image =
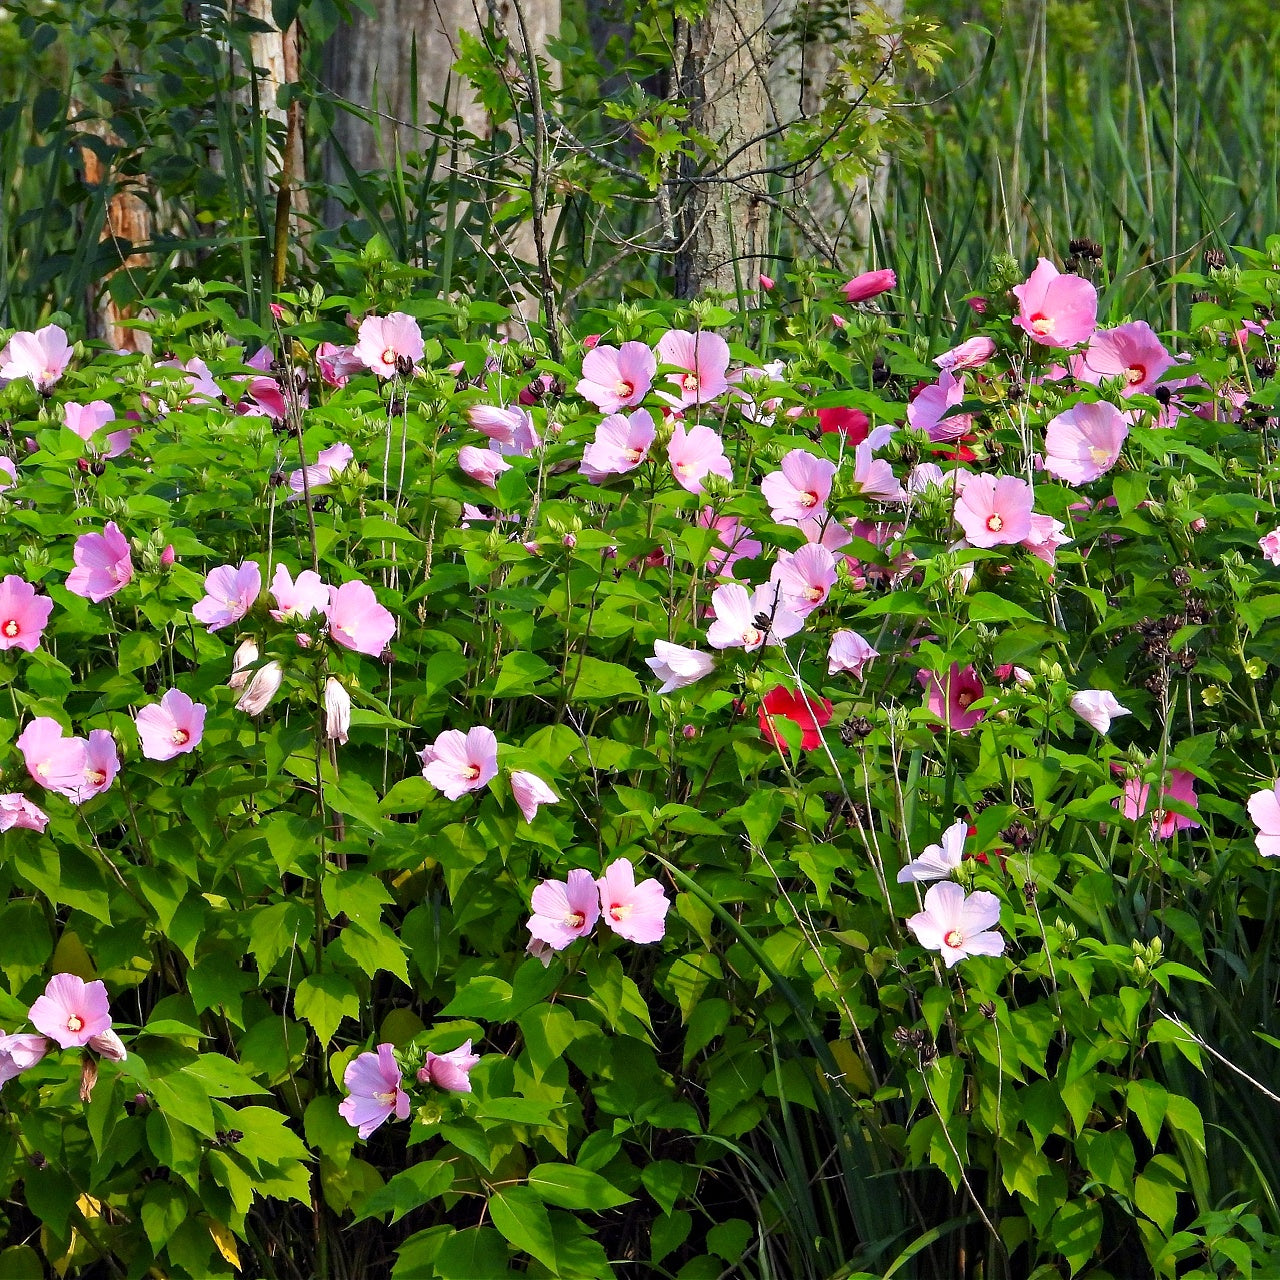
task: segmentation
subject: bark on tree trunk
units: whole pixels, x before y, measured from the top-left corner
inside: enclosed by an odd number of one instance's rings
[[[763,0],[711,0],[704,17],[696,23],[677,22],[677,76],[682,96],[692,105],[690,127],[708,137],[715,146],[709,157],[685,161],[682,166],[681,247],[676,260],[677,295],[688,298],[704,293],[721,294],[728,300],[755,289],[767,233],[768,207],[761,197],[766,193],[766,49]]]

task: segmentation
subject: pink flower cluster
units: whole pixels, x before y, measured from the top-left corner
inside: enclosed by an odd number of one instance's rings
[[[564,949],[577,939],[589,935],[599,919],[620,936],[637,943],[658,942],[665,935],[665,918],[671,904],[657,880],[651,878],[635,883],[633,864],[625,857],[613,861],[600,878],[594,880],[587,870],[576,869],[569,871],[566,881],[545,880],[534,889],[532,896],[533,913],[527,925],[532,936],[528,950],[549,963],[550,953]]]
[[[29,775],[39,784],[79,805],[108,789],[119,770],[119,757],[112,734],[104,730],[92,730],[86,739],[64,735],[62,727],[56,720],[44,716],[34,718],[18,737],[15,744],[21,752]],[[33,824],[15,817],[9,826],[29,826]]]
[[[380,1043],[375,1051],[360,1054],[348,1064],[342,1080],[349,1094],[339,1105],[339,1113],[357,1132],[360,1139],[366,1139],[392,1115],[402,1120],[408,1118],[411,1100],[403,1087],[403,1075],[392,1044]],[[473,1090],[468,1076],[481,1057],[471,1052],[471,1039],[456,1049],[440,1055],[429,1051],[416,1074],[417,1082],[450,1092],[469,1093]]]
[[[430,784],[451,800],[456,800],[469,792],[480,790],[491,783],[498,774],[498,741],[492,730],[484,726],[477,726],[465,733],[458,730],[444,730],[432,744],[419,752],[423,775]],[[559,798],[547,783],[527,770],[511,770],[509,777],[512,794],[526,821],[532,823],[540,806],[557,802]]]

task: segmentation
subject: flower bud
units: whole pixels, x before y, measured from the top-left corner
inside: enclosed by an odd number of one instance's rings
[[[228,681],[229,687],[234,690],[241,690],[249,679],[248,668],[258,661],[259,653],[258,647],[252,639],[246,639],[239,645],[233,657],[233,673]]]
[[[341,745],[347,743],[351,717],[351,699],[343,685],[336,678],[328,677],[323,694],[326,717],[325,737]]]
[[[237,709],[254,717],[262,713],[278,691],[283,679],[283,669],[278,661],[272,659],[255,672],[236,705]]]

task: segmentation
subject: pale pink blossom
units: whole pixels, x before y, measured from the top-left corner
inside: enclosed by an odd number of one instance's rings
[[[321,342],[316,350],[315,360],[322,379],[329,387],[340,388],[346,385],[351,376],[365,370],[364,362],[356,355],[354,346],[338,346],[330,342]]]
[[[202,738],[206,712],[206,706],[195,702],[185,693],[177,689],[170,689],[161,698],[159,703],[140,708],[135,720],[143,754],[148,759],[164,761],[194,750]]]
[[[1100,734],[1107,734],[1113,719],[1121,716],[1130,714],[1130,710],[1121,705],[1112,692],[1105,690],[1086,690],[1075,693],[1070,700],[1071,709]]]
[[[819,543],[810,543],[792,553],[780,550],[771,573],[771,580],[779,586],[782,605],[800,618],[804,618],[826,601],[837,580],[836,560],[833,553]]]
[[[1259,854],[1266,857],[1280,857],[1280,780],[1269,789],[1255,793],[1248,799],[1248,812],[1259,830],[1254,837]]]
[[[88,443],[108,424],[116,419],[115,411],[108,402],[99,400],[83,405],[69,402],[63,406],[64,422],[68,429]],[[129,449],[132,438],[132,430],[126,429],[109,433],[104,440],[105,448],[93,448],[92,452],[110,458],[118,457]]]
[[[471,1052],[472,1040],[468,1039],[458,1048],[443,1054],[437,1054],[430,1051],[426,1053],[423,1065],[417,1073],[418,1083],[429,1084],[446,1091],[468,1093],[473,1092],[469,1077],[470,1071],[480,1062],[480,1056]]]
[[[964,846],[969,831],[965,821],[958,821],[950,826],[942,835],[940,843],[926,846],[918,857],[901,868],[897,876],[897,883],[925,882],[945,879],[951,876],[959,867],[963,858]]]
[[[171,368],[184,372],[187,376],[179,381],[186,381],[188,390],[185,399],[200,399],[219,400],[223,394],[220,387],[213,379],[206,363],[198,357],[193,357],[182,363],[175,359],[159,362],[156,368]],[[170,389],[176,386],[176,382],[160,382],[153,385],[168,393]],[[161,410],[167,409],[167,405],[161,404]]]
[[[1096,385],[1109,378],[1122,379],[1121,395],[1152,392],[1162,375],[1176,363],[1146,321],[1136,321],[1093,333],[1085,350],[1072,361],[1072,371],[1079,380]]]
[[[640,404],[649,391],[657,369],[657,360],[652,350],[642,342],[630,341],[617,348],[606,345],[597,345],[587,353],[582,362],[582,377],[576,386],[577,393],[607,414],[614,414],[623,408]]]
[[[580,470],[592,483],[599,483],[612,475],[626,473],[641,465],[647,458],[656,435],[655,425],[651,416],[646,410],[640,409],[627,416],[616,412],[603,419],[598,426],[594,439],[584,450]]]
[[[33,803],[25,798],[21,793],[2,793],[0,797],[0,833],[15,828],[23,828],[43,832],[48,821],[47,815]]]
[[[102,1058],[116,1062],[125,1061],[128,1056],[126,1048],[117,1033],[110,1028],[92,1037],[88,1043],[88,1047],[98,1053]]]
[[[497,774],[498,742],[492,730],[484,726],[477,726],[464,733],[458,730],[446,730],[439,735],[434,743],[420,754],[423,764],[422,772],[427,781],[451,800],[457,800],[464,794],[484,788]]]
[[[31,1006],[29,1016],[37,1031],[55,1041],[63,1049],[87,1046],[93,1038],[111,1029],[111,1022],[108,996],[103,981],[95,981],[87,984],[79,977],[70,973],[60,973],[50,979],[44,992]]]
[[[270,703],[282,685],[284,672],[280,663],[273,659],[259,667],[248,680],[243,692],[236,704],[236,709],[247,714],[255,717],[261,714]]]
[[[276,607],[268,611],[272,618],[280,622],[305,620],[312,615],[326,610],[328,606],[330,589],[314,570],[302,570],[295,581],[287,567],[282,563],[278,563],[271,583],[270,592]]]
[[[873,456],[873,449],[878,445],[870,437],[854,448],[854,471],[852,483],[860,497],[889,503],[905,501],[907,495],[888,462]]]
[[[687,430],[682,422],[677,422],[667,448],[667,453],[676,482],[689,492],[699,494],[703,492],[703,480],[710,473],[729,481],[733,480],[731,464],[724,451],[723,443],[719,435],[710,427],[699,425]]]
[[[934,358],[933,363],[940,369],[953,371],[978,368],[990,361],[996,353],[996,343],[988,336],[975,336]]]
[[[463,472],[472,479],[490,488],[496,488],[497,477],[511,468],[511,464],[493,447],[483,449],[469,445],[465,445],[459,450],[458,463]]]
[[[1040,258],[1036,268],[1025,282],[1011,290],[1020,303],[1019,313],[1013,320],[1035,343],[1053,347],[1067,348],[1076,346],[1090,338],[1095,329],[1098,297],[1095,287],[1081,276],[1063,274],[1048,260]]]
[[[734,567],[739,560],[756,558],[762,551],[761,543],[752,537],[752,531],[735,517],[717,515],[712,507],[705,507],[699,512],[698,525],[703,528],[715,529],[720,546],[711,548],[706,563],[707,572],[714,576],[734,576]]]
[[[32,653],[39,645],[54,603],[49,597],[38,594],[33,586],[17,575],[9,574],[0,581],[0,651],[16,648]]]
[[[245,639],[237,648],[233,656],[232,665],[232,674],[228,680],[228,687],[234,690],[241,690],[250,679],[250,669],[259,659],[259,648],[253,639]]]
[[[976,547],[986,548],[1019,543],[1030,535],[1033,500],[1033,491],[1028,483],[1014,476],[977,473],[963,476],[954,511],[955,519],[961,526],[969,543]]]
[[[535,428],[530,414],[520,406],[500,407],[484,405],[474,405],[468,411],[469,424],[482,432],[490,441],[490,449],[504,456],[529,456],[542,442]]]
[[[871,299],[895,288],[897,283],[896,273],[891,269],[880,269],[858,275],[840,286],[848,303],[857,303]]]
[[[510,783],[513,796],[527,823],[532,823],[540,806],[558,802],[559,798],[549,785],[539,777],[531,772],[522,770],[512,770],[510,776]]]
[[[345,648],[371,656],[381,656],[395,633],[396,625],[394,615],[377,601],[372,588],[360,581],[352,581],[329,589],[329,600],[326,612],[329,639]]]
[[[1018,544],[1052,567],[1056,564],[1056,553],[1061,546],[1069,544],[1071,540],[1067,535],[1063,524],[1055,518],[1033,512],[1031,516],[1031,528],[1028,536]]]
[[[0,380],[13,381],[26,377],[40,392],[47,392],[58,382],[71,360],[72,349],[65,332],[61,327],[51,324],[32,332],[22,331],[14,334],[0,353]]]
[[[865,666],[876,657],[880,656],[878,651],[856,632],[849,630],[838,630],[832,637],[828,652],[828,675],[834,675],[840,672],[849,672],[859,681],[863,678]]]
[[[367,316],[361,323],[353,353],[368,369],[382,379],[394,377],[401,360],[411,367],[423,359],[424,351],[423,335],[417,321],[405,313],[394,312],[385,317]]]
[[[677,394],[665,397],[674,405],[704,404],[713,400],[728,389],[729,385],[726,375],[730,359],[728,344],[720,335],[714,333],[673,330],[662,335],[657,345],[657,355],[664,364],[675,366],[684,372],[670,375],[665,380],[677,388]]]
[[[934,672],[919,671],[916,679],[925,687],[927,708],[932,715],[941,720],[952,730],[965,735],[985,717],[986,710],[972,706],[985,696],[985,689],[974,668],[970,664],[962,668],[954,662],[948,672],[941,676]]]
[[[1115,406],[1105,401],[1078,404],[1053,418],[1046,427],[1044,466],[1046,471],[1074,486],[1095,480],[1115,465],[1129,432],[1125,418]]]
[[[88,735],[85,745],[85,765],[83,773],[83,783],[72,802],[80,804],[108,789],[119,771],[119,757],[114,738],[110,732],[105,730],[92,730]]]
[[[666,694],[702,679],[714,669],[714,658],[695,649],[655,639],[653,657],[645,659],[646,664],[662,682],[659,693]]]
[[[51,1047],[49,1039],[43,1035],[22,1033],[6,1034],[0,1031],[0,1085],[4,1084],[43,1059]]]
[[[65,736],[61,724],[49,717],[35,717],[24,729],[15,742],[30,776],[44,787],[76,801],[84,787],[84,774],[87,758],[87,743],[82,738]]]
[[[1258,544],[1265,558],[1269,560],[1273,565],[1280,565],[1280,526],[1262,537]]]
[[[354,454],[351,446],[343,442],[338,442],[319,451],[316,463],[305,467],[305,478],[303,469],[294,470],[289,476],[290,500],[296,500],[331,483],[336,473],[345,470],[352,461]]]
[[[97,603],[112,596],[132,580],[133,572],[129,543],[113,521],[106,523],[103,534],[85,534],[78,537],[73,550],[74,567],[65,583],[68,590]]]
[[[575,869],[568,872],[567,881],[545,880],[533,889],[531,904],[534,911],[526,925],[534,939],[559,952],[579,938],[589,935],[600,916],[600,893],[595,881],[587,870]]]
[[[609,865],[596,883],[599,890],[602,919],[607,926],[624,938],[637,943],[658,942],[665,934],[665,918],[671,904],[659,882],[652,878],[636,883],[631,862],[625,858],[619,858]]]
[[[771,582],[762,585],[749,594],[746,588],[736,583],[725,584],[716,588],[711,601],[715,618],[707,633],[707,642],[716,649],[741,647],[749,653],[768,643],[777,644],[802,629],[803,619],[781,604],[779,585]]]
[[[906,493],[912,497],[920,497],[932,488],[944,489],[953,483],[955,472],[945,472],[935,463],[917,463],[909,472],[905,485]]]
[[[18,483],[18,474],[16,465],[12,459],[6,455],[0,454],[0,492]]]
[[[925,895],[924,909],[905,921],[922,947],[940,952],[948,969],[963,959],[975,955],[999,956],[1004,952],[1006,940],[992,929],[999,924],[1000,902],[994,893],[979,891],[967,896],[959,885],[950,880],[932,886]]]
[[[808,518],[820,518],[825,515],[837,464],[829,459],[818,457],[801,448],[790,451],[782,458],[779,471],[769,473],[761,481],[761,491],[770,508],[775,521],[798,521]]]
[[[934,442],[957,440],[972,429],[972,414],[951,414],[951,410],[960,405],[965,398],[966,389],[963,377],[957,378],[950,370],[944,369],[936,383],[930,384],[921,389],[907,407],[907,422],[913,429],[925,431]]]
[[[213,632],[242,619],[254,605],[261,590],[261,571],[256,561],[247,561],[238,566],[224,565],[209,571],[204,582],[205,596],[192,607],[192,614]]]
[[[348,741],[351,718],[351,698],[344,686],[336,678],[329,676],[326,681],[323,696],[325,715],[325,738],[341,745]]]
[[[373,1052],[362,1053],[351,1061],[344,1072],[343,1083],[349,1094],[338,1106],[339,1113],[357,1132],[360,1139],[366,1139],[393,1114],[400,1120],[408,1118],[410,1110],[410,1098],[402,1087],[402,1074],[395,1060],[394,1049],[390,1043],[383,1043]]]

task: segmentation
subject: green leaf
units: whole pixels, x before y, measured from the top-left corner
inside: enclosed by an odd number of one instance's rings
[[[366,1199],[354,1222],[358,1222],[390,1212],[393,1224],[408,1213],[443,1195],[452,1183],[454,1175],[453,1165],[441,1160],[425,1160],[397,1174]]]
[[[1129,1081],[1126,1086],[1126,1096],[1131,1110],[1138,1120],[1149,1143],[1155,1147],[1168,1105],[1168,1091],[1155,1081],[1140,1079]]]
[[[553,672],[551,665],[535,654],[524,650],[517,650],[504,655],[494,686],[493,696],[500,698],[532,694]]]
[[[1039,621],[1035,615],[1004,597],[988,592],[980,591],[968,598],[969,616],[973,623],[983,623],[1017,621]]]
[[[489,1210],[493,1224],[512,1246],[530,1255],[549,1269],[553,1275],[559,1274],[553,1230],[546,1208],[535,1192],[527,1186],[509,1186],[494,1193],[489,1200]]]
[[[307,975],[300,982],[294,996],[295,1015],[310,1024],[324,1048],[328,1045],[344,1017],[358,1017],[360,1008],[358,995],[354,987],[346,978],[333,972]]]
[[[1055,1215],[1050,1227],[1049,1240],[1068,1262],[1073,1276],[1079,1272],[1092,1257],[1101,1237],[1103,1224],[1102,1211],[1096,1203],[1086,1200],[1072,1200],[1061,1206]]]
[[[606,702],[624,698],[642,698],[642,690],[633,672],[627,667],[597,659],[588,655],[579,657],[571,655],[566,668],[566,678],[573,681],[568,697],[571,701]]]
[[[588,1210],[601,1211],[619,1206],[635,1198],[615,1188],[603,1175],[570,1165],[543,1162],[528,1173],[528,1184],[545,1202],[570,1210]]]

